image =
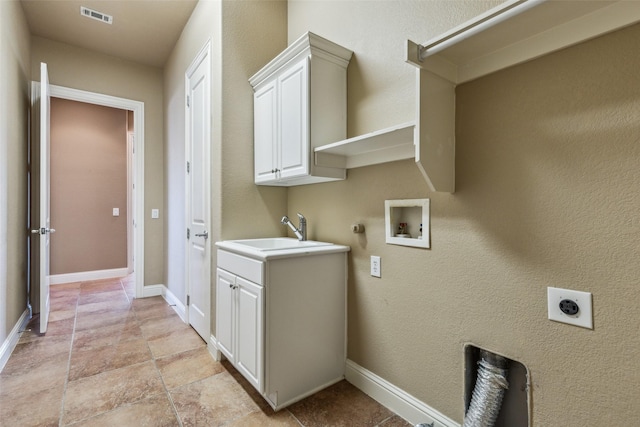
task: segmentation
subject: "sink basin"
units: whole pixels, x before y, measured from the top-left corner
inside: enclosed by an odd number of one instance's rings
[[[331,243],[314,241],[299,241],[298,239],[290,238],[261,238],[257,239],[234,240],[230,243],[247,246],[261,251],[282,250],[288,249],[305,248],[333,245]]]
[[[276,237],[272,238],[262,238],[222,241],[216,242],[216,246],[221,250],[234,253],[258,260],[265,261],[271,259],[305,256],[310,256],[350,251],[349,247],[326,242],[314,241],[300,241],[295,238]]]

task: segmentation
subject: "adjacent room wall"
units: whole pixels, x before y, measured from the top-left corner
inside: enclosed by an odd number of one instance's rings
[[[51,220],[57,232],[51,236],[51,275],[127,268],[127,111],[118,109],[51,97]],[[113,216],[113,208],[119,208],[119,216]]]
[[[349,170],[347,181],[296,187],[288,191],[288,215],[303,212],[309,220],[310,238],[350,245],[348,358],[459,422],[463,419],[463,347],[468,341],[520,361],[530,369],[533,426],[627,425],[640,414],[636,398],[640,375],[639,311],[640,243],[640,143],[640,90],[638,45],[640,26],[635,26],[460,86],[457,91],[456,193],[431,193],[411,160]],[[405,39],[423,42],[490,7],[488,3],[440,1],[337,2],[292,0],[289,4],[289,42],[308,29],[355,51],[348,73],[349,137],[413,119],[415,69],[403,62]],[[384,200],[406,198],[431,198],[431,250],[384,244]],[[547,321],[547,285],[593,292],[594,331]],[[370,255],[382,256],[382,279],[369,276]],[[365,235],[352,234],[348,226],[356,221],[366,225]]]
[[[28,27],[20,3],[15,1],[1,1],[0,6],[0,74],[0,345],[4,342],[11,330],[16,324],[27,307],[27,210],[27,178],[28,134],[27,127],[30,101],[29,97],[30,63],[30,39]]]
[[[162,208],[164,204],[164,178],[163,119],[162,114],[163,98],[162,69],[135,63],[34,36],[32,37],[31,76],[33,80],[39,81],[39,62],[48,62],[50,84],[104,94],[144,102],[145,126],[145,169],[144,174],[145,206],[145,237],[144,242],[145,260],[144,277],[145,285],[162,284],[164,279],[164,233],[163,220],[165,213]],[[160,208],[160,219],[151,219],[150,213],[153,208]]]
[[[182,301],[186,299],[184,286],[185,274],[185,124],[185,72],[202,47],[210,39],[212,48],[212,182],[212,221],[210,235],[211,242],[232,238],[278,236],[286,232],[278,221],[286,211],[286,189],[254,186],[253,181],[253,93],[247,79],[286,47],[286,1],[217,2],[203,1],[199,2],[166,64],[164,75],[165,111],[167,210],[169,218],[167,224],[167,265],[166,282],[170,290]],[[216,252],[212,244],[212,287],[215,283]],[[212,293],[212,331],[215,331],[215,292]]]

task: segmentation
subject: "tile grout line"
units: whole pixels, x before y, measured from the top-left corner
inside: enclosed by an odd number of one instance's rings
[[[78,288],[78,293],[76,297],[75,309],[74,318],[74,322],[71,337],[69,348],[69,354],[67,368],[67,372],[63,389],[60,411],[59,421],[58,425],[61,427],[63,426],[64,412],[65,401],[69,380],[71,364],[71,360],[73,348],[73,345],[77,323],[78,308],[80,296],[81,288],[81,282]]]
[[[183,427],[183,423],[178,413],[174,402],[170,392],[167,387],[163,377],[157,365],[156,357],[150,347],[149,342],[147,337],[144,333],[141,327],[141,332],[146,344],[152,359],[154,367],[159,377],[172,409],[174,416],[175,416],[179,426]],[[140,320],[138,317],[136,309],[132,304],[133,309],[135,318],[140,328]]]
[[[69,426],[92,419],[92,418],[100,416],[127,406],[131,406],[145,399],[143,398],[139,400],[134,402],[130,402],[124,405],[121,405],[115,408],[110,409],[105,412],[90,415],[82,419],[74,421],[71,425],[70,423]],[[139,327],[140,321],[136,313],[135,308],[133,305],[133,302],[128,296],[121,280],[119,278],[119,283],[124,293],[130,307],[133,312],[135,320]],[[142,333],[142,336],[146,343],[151,355],[151,357],[157,370],[157,366],[155,364],[155,360],[153,354],[148,346],[148,342],[146,337]],[[76,307],[76,320],[74,323],[74,332],[77,324],[77,315],[80,297],[78,296]],[[94,374],[95,376],[108,371],[105,371]],[[179,420],[180,427],[182,427],[182,423],[180,421],[178,417],[175,417]],[[137,364],[145,363],[144,361]],[[68,371],[70,375],[70,367]],[[161,381],[163,377],[160,375]],[[163,387],[167,390],[163,383]],[[59,427],[63,427],[61,423]]]
[[[133,309],[133,304],[131,299],[130,299],[126,289],[123,282],[122,278],[120,278],[119,281],[119,283],[124,293],[127,300]],[[135,313],[135,309],[134,307],[134,311]]]
[[[301,427],[305,427],[303,423],[287,408],[286,410],[293,418]]]

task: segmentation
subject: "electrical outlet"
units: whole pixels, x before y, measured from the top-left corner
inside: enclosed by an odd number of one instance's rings
[[[577,291],[559,288],[547,287],[548,307],[548,319],[564,323],[575,325],[589,329],[593,329],[592,302],[592,294],[587,292]]]
[[[370,259],[371,265],[370,267],[371,271],[370,275],[376,277],[380,278],[381,276],[381,258],[378,256],[371,256],[371,261]]]
[[[159,217],[159,209],[152,209],[151,212],[151,218],[154,219],[158,219]]]

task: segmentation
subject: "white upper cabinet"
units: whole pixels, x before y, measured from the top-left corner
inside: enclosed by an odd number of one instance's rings
[[[316,166],[314,151],[316,147],[344,139],[346,135],[346,77],[347,67],[353,52],[312,33],[306,33],[248,80],[254,89],[254,159],[255,183],[261,185],[290,186],[345,179],[347,170],[342,166]]]

